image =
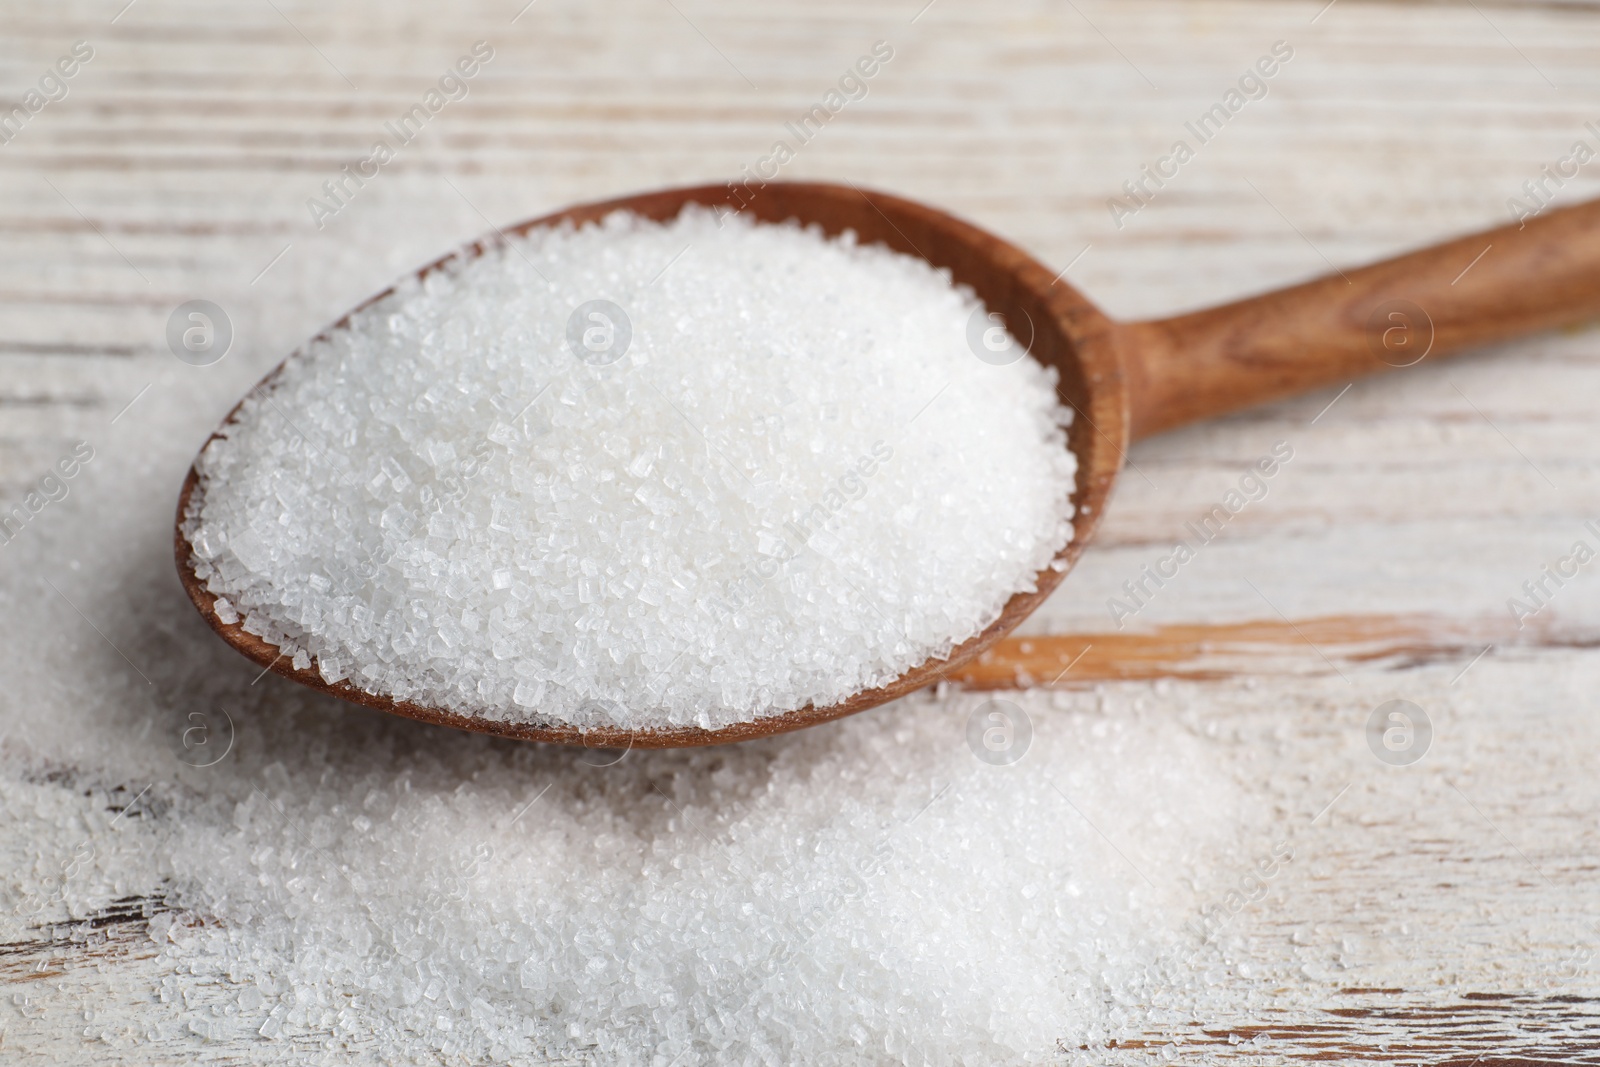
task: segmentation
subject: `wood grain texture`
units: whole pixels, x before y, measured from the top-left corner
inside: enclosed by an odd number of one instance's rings
[[[1378,665],[1402,668],[1474,656],[1489,649],[1554,644],[1557,638],[1539,642],[1536,630],[1524,637],[1500,617],[1466,620],[1427,616],[1402,617],[1377,615],[1254,620],[1240,623],[1173,624],[1142,631],[1083,632],[1067,636],[1046,635],[1004,638],[970,664],[953,671],[947,680],[975,689],[1076,687],[1095,682],[1171,678],[1209,680],[1291,673],[1339,674],[1343,668]]]
[[[1600,314],[1600,203],[1587,203],[1457,239],[1360,268],[1351,267],[1301,285],[1177,317],[1120,327],[1130,335],[1122,346],[1130,393],[1132,435],[1136,439],[1196,421],[1370,374],[1411,366],[1535,331],[1579,324]]]
[[[240,350],[214,370],[231,402],[303,339],[394,278],[486,226],[641,188],[733,179],[876,38],[893,41],[897,58],[783,176],[857,182],[949,208],[1049,263],[1119,320],[1165,318],[1506,222],[1505,201],[1569,148],[1600,109],[1600,11],[1587,4],[1450,4],[1277,2],[963,3],[884,5],[683,4],[623,3],[601,11],[543,0],[511,24],[518,5],[309,5],[216,7],[142,0],[117,20],[102,4],[7,5],[0,52],[5,94],[18,95],[73,39],[93,39],[99,52],[62,103],[49,105],[0,156],[0,495],[12,502],[79,437],[111,450],[147,404],[186,402],[160,336],[170,308],[196,295],[224,301],[240,330]],[[1138,443],[1097,536],[1067,582],[972,679],[993,686],[1116,636],[1115,655],[1091,652],[1059,684],[1087,687],[1058,697],[1151,703],[1230,742],[1234,768],[1307,844],[1288,881],[1238,916],[1206,974],[1229,1002],[1203,1016],[1156,1013],[1140,1041],[1058,1053],[1062,1062],[1218,1061],[1489,1065],[1593,1062],[1596,888],[1596,596],[1586,577],[1551,602],[1547,637],[1477,652],[1509,623],[1504,602],[1600,515],[1596,445],[1600,343],[1577,331],[1402,371]],[[219,980],[189,991],[210,1029],[179,1040],[143,1041],[142,1011],[165,990],[143,904],[92,935],[73,931],[119,907],[110,897],[73,924],[8,929],[0,1013],[0,1059],[25,1063],[334,1062],[320,1043],[269,1044],[240,1019],[241,990]],[[309,226],[304,203],[467,44],[481,35],[501,53],[482,83],[323,232]],[[1105,204],[1279,37],[1297,56],[1183,174],[1121,230],[1109,224]],[[1105,604],[1277,440],[1296,450],[1266,499],[1251,505],[1122,631]],[[1373,765],[1358,735],[1368,709],[1398,693],[1441,708],[1440,750],[1415,775]],[[1600,194],[1593,167],[1559,191],[1564,204]],[[1302,629],[1349,680],[1291,636]],[[163,899],[153,885],[126,887],[135,900]]]

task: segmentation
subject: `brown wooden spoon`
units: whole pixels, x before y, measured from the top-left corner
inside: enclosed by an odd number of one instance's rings
[[[657,220],[669,220],[690,202],[726,208],[772,222],[796,219],[834,234],[852,229],[864,243],[880,243],[946,268],[1010,324],[1032,323],[1031,357],[1059,371],[1061,400],[1079,413],[1070,430],[1070,446],[1078,457],[1076,536],[1036,578],[1036,591],[1013,595],[996,622],[942,659],[925,662],[884,687],[860,692],[848,700],[709,730],[693,727],[588,730],[477,718],[365,692],[345,681],[325,683],[314,667],[296,670],[273,646],[216,616],[214,597],[193,573],[193,553],[181,525],[199,477],[192,467],[180,492],[175,549],[179,575],[193,603],[214,631],[253,662],[317,690],[416,720],[515,738],[610,748],[691,746],[730,742],[795,730],[861,711],[920,689],[971,660],[1013,629],[1050,595],[1095,531],[1130,441],[1193,421],[1520,334],[1572,323],[1600,314],[1600,201],[1546,213],[1541,217],[1220,307],[1158,321],[1115,323],[1052,271],[1017,247],[943,212],[899,197],[832,184],[776,181],[762,186],[708,186],[669,190],[570,208],[503,231],[515,235],[558,222],[588,223],[620,208]],[[460,257],[477,256],[500,239],[494,235],[421,269],[421,277]]]

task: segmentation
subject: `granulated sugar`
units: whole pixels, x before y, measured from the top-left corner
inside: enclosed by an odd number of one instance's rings
[[[802,734],[719,750],[615,754],[501,744],[362,714],[328,716],[327,700],[275,680],[256,713],[237,715],[237,749],[222,763],[158,781],[143,797],[109,795],[82,771],[68,782],[0,780],[4,802],[49,853],[6,869],[43,871],[42,892],[83,840],[95,846],[65,886],[69,912],[87,915],[94,902],[143,891],[165,899],[149,926],[164,976],[126,994],[142,1002],[140,1033],[99,1038],[134,1059],[146,1042],[243,1041],[255,1059],[305,1063],[312,1048],[336,1050],[327,1061],[631,1065],[1065,1063],[1060,1052],[1141,1034],[1154,996],[1182,1001],[1195,981],[1183,962],[1192,877],[1209,886],[1208,857],[1227,853],[1240,811],[1237,786],[1216,768],[1213,749],[1165,712],[1097,714],[1092,693],[1066,699],[1005,693],[1032,717],[1034,742],[1021,763],[997,768],[976,759],[964,740],[968,718],[987,695],[907,701]]]
[[[1030,359],[992,367],[968,349],[967,325],[980,303],[922,260],[793,226],[766,225],[692,209],[665,225],[616,214],[599,225],[541,231],[408,285],[292,358],[200,458],[201,488],[185,521],[199,575],[220,598],[219,613],[277,646],[296,664],[371,692],[501,720],[626,727],[693,723],[708,728],[839,700],[888,681],[982,630],[1070,538],[1075,460],[1061,431],[1071,413],[1055,400],[1054,375]]]
[[[1155,1001],[1183,1020],[1210,1019],[1191,1004],[1222,981],[1185,965],[1195,946],[1184,926],[1230,890],[1257,847],[1239,842],[1264,805],[1244,792],[1261,774],[1184,715],[1180,697],[1138,706],[1144,686],[1108,693],[923,695],[800,733],[716,749],[615,753],[501,742],[351,707],[260,670],[215,638],[185,599],[171,567],[172,493],[217,416],[312,323],[376,285],[352,274],[393,248],[392,235],[375,231],[343,252],[336,242],[305,260],[326,273],[319,287],[290,272],[262,279],[264,318],[221,365],[196,369],[163,354],[117,361],[113,404],[82,424],[97,459],[0,556],[0,934],[13,981],[0,1001],[0,1060],[142,1064],[209,1057],[280,1064],[575,1064],[695,1067],[729,1064],[1105,1064],[1108,1040],[1146,1040]],[[1016,702],[1032,720],[1032,745],[1017,764],[993,767],[969,748],[969,721],[994,696]],[[421,215],[432,185],[393,205],[393,218]],[[146,398],[112,425],[108,416],[152,379]],[[918,429],[959,391],[953,384],[911,428]],[[1266,765],[1297,776],[1302,760],[1280,756]],[[1343,783],[1307,799],[1308,817]]]

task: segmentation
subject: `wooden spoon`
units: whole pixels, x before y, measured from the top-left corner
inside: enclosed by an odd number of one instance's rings
[[[708,186],[669,190],[570,208],[505,230],[512,235],[564,221],[582,224],[623,209],[657,220],[673,219],[690,202],[733,210],[770,222],[798,219],[835,235],[845,230],[950,270],[1024,339],[1016,324],[1032,323],[1031,356],[1060,372],[1059,397],[1079,413],[1070,430],[1070,446],[1078,457],[1076,536],[1036,578],[1036,591],[1013,595],[996,621],[943,659],[927,661],[886,686],[858,693],[847,701],[708,730],[695,727],[578,729],[476,718],[364,692],[345,681],[329,684],[312,668],[297,670],[271,645],[216,616],[214,597],[195,576],[181,522],[199,480],[192,467],[179,495],[175,550],[180,579],[194,604],[214,631],[253,662],[319,691],[421,721],[515,738],[610,748],[692,746],[737,741],[799,729],[871,708],[925,686],[978,656],[1022,621],[1049,596],[1085,547],[1099,522],[1130,441],[1193,421],[1493,341],[1600,315],[1600,200],[1278,291],[1175,318],[1137,323],[1115,323],[1044,265],[1013,245],[934,208],[894,196],[831,184],[776,181],[759,187]],[[420,270],[419,278],[457,259],[479,255],[499,239],[487,237]],[[321,335],[346,325],[349,315]]]

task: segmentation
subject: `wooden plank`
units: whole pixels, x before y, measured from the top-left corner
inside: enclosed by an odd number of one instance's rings
[[[133,478],[148,457],[120,455],[117,416],[193,405],[196,436],[285,351],[400,273],[495,223],[645,186],[734,178],[876,38],[893,42],[897,56],[870,90],[785,170],[786,177],[848,178],[948,206],[1039,254],[1114,314],[1146,317],[1201,306],[1505,220],[1507,201],[1600,117],[1600,4],[1577,4],[1318,2],[953,3],[844,4],[679,4],[626,2],[599,9],[498,3],[241,7],[143,1],[117,18],[101,4],[5,5],[0,74],[14,96],[75,39],[93,40],[97,58],[0,156],[0,498],[10,501],[80,437],[105,450],[107,479]],[[1097,541],[1056,598],[962,682],[979,689],[1052,682],[1064,713],[1126,716],[1150,707],[1216,743],[1216,758],[1270,817],[1261,839],[1293,834],[1301,861],[1197,960],[1228,1003],[1152,1003],[1143,1033],[1060,1054],[1066,1062],[1380,1062],[1477,1065],[1599,1062],[1593,969],[1596,856],[1593,698],[1600,599],[1580,580],[1520,632],[1504,603],[1600,516],[1594,449],[1600,340],[1594,331],[1551,337],[1290,402],[1139,444]],[[174,976],[149,938],[173,919],[166,890],[155,878],[85,907],[75,922],[8,923],[0,951],[0,1059],[24,1062],[308,1062],[328,1055],[320,1033],[268,1044],[226,975]],[[498,55],[473,89],[323,232],[309,225],[304,201],[416,97],[459,50],[481,36]],[[1105,204],[1278,38],[1297,50],[1281,77],[1124,228],[1113,227]],[[1278,440],[1297,450],[1280,479],[1122,630],[1105,605]],[[238,350],[202,384],[177,376],[160,338],[167,310],[196,294],[223,301],[241,329]],[[1430,703],[1440,718],[1438,757],[1402,774],[1368,761],[1359,732],[1372,705],[1400,692]],[[161,996],[189,999],[204,1031],[145,1036]],[[85,481],[73,518],[121,528],[108,492]],[[1600,195],[1600,172],[1588,167],[1559,191],[1562,201]],[[26,576],[5,572],[8,607],[32,611]],[[15,822],[0,815],[0,844],[26,852]]]

